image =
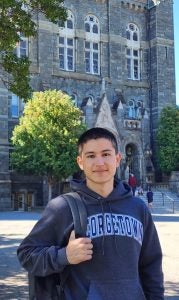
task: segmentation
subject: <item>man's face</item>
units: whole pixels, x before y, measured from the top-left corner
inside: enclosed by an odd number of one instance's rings
[[[113,184],[114,176],[116,172],[116,169],[119,165],[121,159],[121,155],[115,153],[115,150],[110,140],[103,138],[90,140],[84,144],[81,153],[81,155],[77,157],[77,161],[80,168],[84,171],[86,178],[88,187],[95,184],[102,184],[109,183]]]

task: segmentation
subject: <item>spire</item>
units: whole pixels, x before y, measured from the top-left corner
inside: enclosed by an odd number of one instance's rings
[[[114,121],[112,117],[111,109],[109,103],[107,99],[106,92],[103,96],[100,107],[96,122],[95,127],[102,127],[110,130],[118,134]]]
[[[93,107],[93,105],[91,97],[89,97],[87,101],[86,106],[91,107],[89,106]]]
[[[121,101],[120,100],[117,110],[123,110],[123,105]]]

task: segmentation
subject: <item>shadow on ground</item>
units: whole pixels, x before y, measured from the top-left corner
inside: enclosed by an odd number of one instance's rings
[[[166,280],[165,285],[166,293],[165,300],[179,300],[179,284],[177,283],[175,283],[167,281]],[[169,292],[171,292],[169,293],[174,295],[167,296],[167,293]]]
[[[32,212],[16,211],[12,211],[10,212],[0,212],[0,221],[13,221],[13,220],[17,221],[21,221],[21,220],[25,221],[34,220],[38,220],[40,217],[42,212]]]
[[[22,240],[19,234],[17,239],[14,234],[10,234],[5,236],[0,236],[0,299],[7,300],[28,300],[28,285],[27,274],[23,268],[21,267],[17,257],[16,251],[18,246]],[[22,237],[23,239],[23,234]]]
[[[162,215],[152,214],[152,215],[154,222],[179,222],[179,215]]]
[[[0,283],[0,299],[7,300],[28,300],[29,298],[28,293],[28,289],[27,285],[17,286],[16,284],[9,286],[11,285],[1,285]]]

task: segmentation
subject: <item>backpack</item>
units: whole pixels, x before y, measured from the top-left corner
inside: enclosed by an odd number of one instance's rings
[[[43,277],[38,276],[34,276],[29,273],[28,275],[29,279],[29,300],[64,300],[63,290],[69,274],[70,272],[70,266],[66,266],[63,272],[57,274],[53,274]],[[85,205],[80,196],[77,192],[73,192],[61,195],[67,202],[71,210],[74,225],[75,237],[77,238],[81,237],[86,236],[87,222],[87,213]]]

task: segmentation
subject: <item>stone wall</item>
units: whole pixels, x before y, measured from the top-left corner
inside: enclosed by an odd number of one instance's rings
[[[100,110],[103,92],[105,92],[109,106],[107,113],[111,114],[123,158],[125,160],[127,145],[131,144],[135,151],[135,162],[136,176],[142,181],[146,181],[146,164],[145,153],[146,145],[153,149],[152,159],[155,167],[156,144],[155,139],[159,116],[162,108],[169,104],[175,106],[175,83],[173,25],[173,6],[172,1],[162,1],[156,7],[151,0],[150,10],[147,1],[124,1],[112,0],[108,1],[102,0],[80,0],[76,1],[66,0],[65,5],[74,14],[75,24],[76,61],[74,72],[59,70],[58,40],[59,36],[59,30],[58,26],[47,21],[43,16],[39,15],[38,34],[36,38],[29,39],[29,57],[32,62],[30,69],[31,73],[31,83],[34,90],[41,91],[48,89],[62,90],[70,95],[76,94],[78,107],[82,109],[88,127],[95,126]],[[7,207],[11,208],[11,191],[16,192],[24,187],[24,179],[12,177],[12,186],[10,181],[9,160],[9,141],[10,133],[17,120],[13,120],[8,113],[10,105],[8,98],[10,92],[6,90],[4,86],[0,84],[0,178],[1,182],[0,189],[0,208]],[[99,75],[85,73],[84,50],[85,33],[84,28],[84,18],[89,13],[94,15],[98,18],[100,25],[100,58],[101,66]],[[140,80],[133,80],[127,79],[126,53],[126,27],[128,23],[133,23],[138,26],[140,33]],[[125,122],[129,99],[142,100],[144,113],[136,128],[133,120]],[[95,101],[91,105],[86,99],[91,95]],[[33,181],[32,187],[38,194],[38,189]],[[4,183],[4,173],[8,177]],[[39,203],[43,202],[40,197]],[[125,124],[133,124],[128,126]]]

